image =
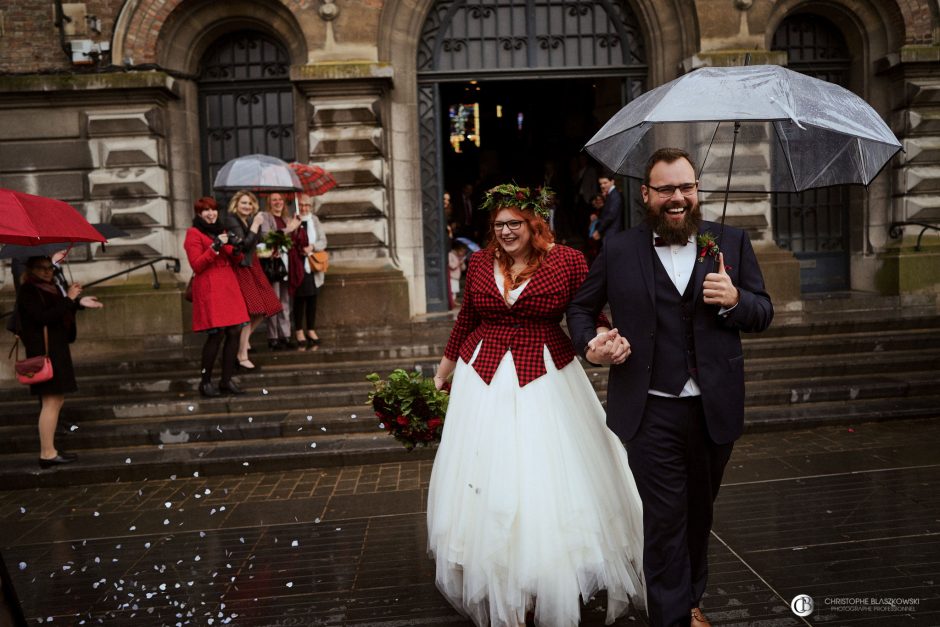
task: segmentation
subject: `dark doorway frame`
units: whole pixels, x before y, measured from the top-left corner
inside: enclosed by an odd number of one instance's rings
[[[432,8],[426,20],[417,52],[418,114],[426,302],[428,312],[446,311],[448,307],[446,258],[449,246],[441,201],[444,192],[442,119],[440,85],[446,82],[477,80],[481,81],[559,79],[570,77],[616,77],[623,81],[621,106],[645,91],[648,70],[644,46],[638,20],[627,3],[621,0],[583,0],[574,3],[564,0],[503,0],[487,3],[477,0],[440,0]]]

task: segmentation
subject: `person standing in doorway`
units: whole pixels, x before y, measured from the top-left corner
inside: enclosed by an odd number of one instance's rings
[[[611,235],[621,232],[624,227],[623,213],[624,203],[622,193],[616,188],[612,173],[606,173],[598,178],[598,182],[605,200],[601,214],[598,227],[593,237],[598,240],[604,239]]]
[[[641,192],[647,211],[646,222],[628,231],[608,236],[587,277],[566,311],[574,347],[591,363],[611,364],[608,389],[607,424],[626,444],[629,462],[643,502],[644,568],[651,626],[709,626],[699,607],[708,576],[707,551],[715,498],[735,440],[742,434],[744,418],[744,369],[740,332],[761,332],[771,324],[773,310],[753,248],[744,231],[701,220],[694,165],[687,152],[669,147],[655,152],[649,159]],[[617,332],[600,343],[595,336],[595,317],[608,303]]]

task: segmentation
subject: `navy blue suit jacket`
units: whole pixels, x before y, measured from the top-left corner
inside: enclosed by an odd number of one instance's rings
[[[622,231],[624,226],[623,210],[624,204],[622,193],[614,186],[609,192],[605,199],[605,203],[599,218],[599,228],[602,238],[605,239],[614,234]]]
[[[595,335],[595,319],[605,304],[609,303],[614,327],[630,342],[632,353],[623,364],[610,366],[606,424],[624,441],[634,438],[642,419],[649,389],[657,323],[652,231],[644,224],[605,239],[600,255],[592,264],[589,274],[567,309],[567,322],[576,351],[584,356],[588,343]],[[719,305],[705,305],[702,295],[702,284],[707,273],[716,271],[717,263],[709,257],[695,264],[691,280],[694,293],[693,328],[699,385],[709,434],[716,443],[723,444],[736,440],[743,431],[744,401],[743,355],[739,331],[758,332],[768,328],[773,316],[773,310],[754,251],[746,234],[738,229],[726,226],[719,244],[730,276],[740,295],[738,305],[725,316],[719,316]],[[720,225],[704,221],[698,233],[708,232],[718,236]]]

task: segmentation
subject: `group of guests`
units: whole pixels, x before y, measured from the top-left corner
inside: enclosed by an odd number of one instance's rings
[[[195,201],[193,225],[187,232],[184,247],[192,270],[193,331],[207,333],[202,352],[200,392],[205,397],[218,396],[222,393],[239,394],[244,392],[233,379],[236,368],[251,371],[257,366],[249,359],[251,333],[266,319],[269,348],[276,350],[292,347],[306,351],[321,342],[315,330],[317,293],[326,278],[311,265],[310,254],[327,249],[327,239],[320,222],[312,210],[312,199],[304,194],[298,200],[298,213],[288,216],[285,196],[276,192],[267,197],[265,211],[261,211],[259,200],[251,191],[242,190],[234,194],[229,203],[227,214],[221,215],[216,201],[208,196]],[[259,248],[266,250],[268,262],[282,265],[286,271],[271,280],[262,268]],[[279,231],[290,238],[290,247],[278,246],[269,251],[265,243],[266,235],[273,231]],[[211,380],[220,348],[222,352],[222,371],[218,387]],[[293,312],[294,336],[291,335],[291,312]]]

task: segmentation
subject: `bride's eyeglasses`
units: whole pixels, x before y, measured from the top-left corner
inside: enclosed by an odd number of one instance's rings
[[[521,220],[512,220],[508,221],[497,221],[493,223],[493,228],[496,233],[502,231],[503,227],[508,227],[510,231],[517,231],[522,225],[525,222]]]

